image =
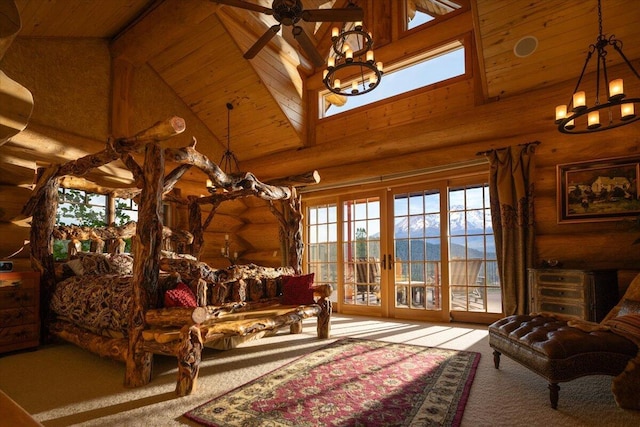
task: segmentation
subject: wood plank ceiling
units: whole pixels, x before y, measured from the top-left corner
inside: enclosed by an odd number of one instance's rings
[[[308,129],[315,122],[306,117],[304,79],[316,72],[291,38],[289,27],[284,27],[279,36],[253,60],[245,60],[242,55],[275,21],[271,17],[203,0],[15,0],[22,19],[21,38],[99,38],[111,40],[113,55],[147,63],[182,100],[224,146],[228,138],[241,163],[305,146]],[[598,32],[596,0],[471,0],[484,100],[501,99],[577,77],[583,64],[588,45],[594,42]],[[622,0],[603,0],[604,32],[625,41],[625,53],[637,66],[640,56],[640,35],[639,14],[634,2]],[[516,42],[526,36],[535,36],[539,42],[536,54],[523,58],[516,57],[513,52]],[[331,24],[322,25],[306,24],[306,30],[314,42],[325,49]],[[303,0],[305,8],[345,7],[346,1]],[[227,124],[227,101],[236,106],[231,114],[231,136]],[[268,7],[272,6],[269,0],[247,0]],[[371,0],[359,0],[362,7],[370,6]]]

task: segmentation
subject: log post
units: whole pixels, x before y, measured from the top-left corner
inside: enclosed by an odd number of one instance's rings
[[[182,327],[181,333],[180,344],[177,355],[178,361],[178,378],[176,386],[176,395],[183,396],[191,394],[196,388],[199,369],[199,365],[201,361],[201,355],[203,347],[203,342],[200,330],[196,325]]]
[[[40,168],[38,172],[39,178],[38,182],[43,181],[39,201],[35,203],[32,215],[32,223],[30,231],[31,255],[31,262],[33,269],[41,273],[40,310],[41,326],[43,341],[48,341],[49,306],[51,293],[55,284],[55,275],[53,259],[53,242],[52,238],[58,204],[58,178],[52,178]]]
[[[191,248],[191,254],[199,260],[204,240],[200,205],[196,203],[195,198],[189,197],[189,230],[193,236],[193,242]]]
[[[302,333],[303,329],[303,325],[301,320],[300,322],[296,322],[291,324],[290,327],[290,333],[293,334],[298,334]]]
[[[319,338],[326,339],[330,337],[330,320],[332,312],[332,303],[330,299],[333,289],[331,285],[327,284],[323,285],[316,285],[313,287],[314,291],[314,295],[319,295],[319,299],[317,302],[321,310],[317,317],[317,334]]]
[[[282,242],[285,250],[287,265],[293,267],[295,274],[302,274],[302,268],[303,245],[302,232],[302,219],[301,198],[297,194],[295,187],[291,187],[291,197],[287,200],[281,200],[282,212],[275,207],[273,202],[269,200],[269,207],[276,218],[279,222]]]
[[[150,308],[150,301],[156,301],[155,295],[158,285],[160,253],[162,245],[163,230],[161,213],[164,170],[164,153],[159,142],[147,142],[143,169],[144,173],[144,185],[140,200],[139,211],[139,218],[133,245],[134,261],[132,284],[132,298],[129,316],[129,350],[126,363],[125,385],[129,387],[135,387],[147,384],[151,379],[152,353],[145,351],[143,347],[144,342],[142,334],[145,327],[145,321],[144,317],[146,309]]]
[[[317,318],[317,332],[318,338],[323,339],[330,338],[330,327],[331,323],[330,321],[332,310],[332,303],[330,299],[322,297],[317,303],[320,307],[321,311]]]

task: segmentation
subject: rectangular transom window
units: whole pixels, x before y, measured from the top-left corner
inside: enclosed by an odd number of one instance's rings
[[[385,99],[465,74],[465,52],[464,45],[459,41],[455,41],[430,51],[423,55],[385,68],[384,74],[378,87],[365,94],[354,96],[337,95],[329,91],[320,92],[320,118],[325,118]],[[351,85],[351,81],[341,82],[346,87]]]

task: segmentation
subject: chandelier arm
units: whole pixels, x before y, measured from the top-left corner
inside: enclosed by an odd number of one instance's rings
[[[606,60],[606,52],[602,46],[603,45],[598,45],[598,54],[596,70],[596,87],[595,104],[598,105],[600,104],[600,81],[601,68],[603,73],[605,86],[607,86],[608,78],[607,79]],[[607,99],[609,98],[608,89],[607,87]]]
[[[638,79],[640,79],[640,75],[633,66],[632,64],[624,54],[622,51],[621,47],[619,46],[620,42],[617,39],[610,43],[619,55],[620,55],[627,65],[635,75]]]
[[[585,61],[579,78],[574,89],[573,94],[575,94],[578,90],[580,86],[581,82],[583,78],[588,65],[593,54],[595,50],[595,46],[591,44],[591,46],[590,50],[589,50]],[[573,97],[568,104],[568,105],[572,105],[573,101]]]

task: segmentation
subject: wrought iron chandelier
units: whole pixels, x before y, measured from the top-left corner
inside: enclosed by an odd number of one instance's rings
[[[373,40],[371,33],[367,32],[362,22],[358,21],[353,23],[345,23],[341,29],[335,26],[332,30],[332,50],[329,56],[326,69],[323,74],[323,82],[327,89],[338,95],[351,96],[360,95],[370,92],[378,86],[381,80],[383,72],[383,62],[376,62],[372,48]],[[348,7],[357,7],[350,1]],[[352,83],[345,85],[348,80]]]
[[[232,103],[227,103],[226,107],[228,111],[227,118],[227,143],[226,150],[223,154],[220,161],[220,168],[227,174],[234,172],[234,168],[237,173],[239,170],[238,160],[235,154],[230,149],[230,114],[233,107]],[[215,193],[216,189],[211,180],[207,178],[206,185],[207,188],[210,193]]]
[[[570,101],[568,105],[560,105],[556,107],[555,121],[560,132],[570,134],[580,134],[606,130],[632,123],[640,119],[635,112],[636,107],[640,107],[640,98],[626,98],[623,87],[623,79],[617,78],[609,81],[606,66],[607,47],[612,47],[621,57],[636,77],[640,78],[638,73],[622,51],[622,42],[611,35],[608,39],[602,32],[602,21],[601,0],[598,0],[599,35],[595,43],[590,45],[586,60]],[[596,73],[595,104],[588,108],[586,101],[586,93],[579,88],[590,60],[595,52],[597,60]],[[606,102],[600,103],[600,93],[602,85],[606,93]],[[600,113],[603,109],[606,114],[602,123]],[[603,81],[601,85],[601,76]]]

